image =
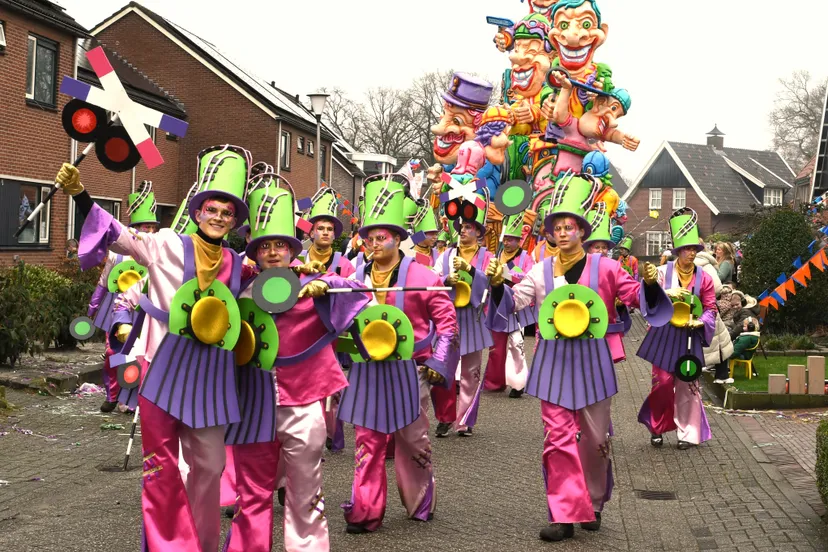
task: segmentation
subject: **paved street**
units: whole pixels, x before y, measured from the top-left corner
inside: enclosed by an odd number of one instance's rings
[[[352,472],[353,432],[346,433],[347,452],[325,457],[325,488],[333,549],[347,551],[387,551],[419,549],[446,551],[515,550],[731,550],[828,551],[827,527],[819,517],[824,511],[815,494],[812,442],[795,437],[810,432],[812,441],[816,417],[780,418],[773,414],[734,416],[708,410],[714,440],[694,450],[677,451],[675,435],[667,436],[663,449],[650,448],[647,431],[636,422],[637,411],[650,385],[650,367],[634,358],[619,365],[620,392],[614,403],[612,453],[616,486],[599,534],[576,531],[575,539],[558,545],[539,542],[538,533],[547,520],[539,461],[543,434],[537,399],[509,400],[505,394],[484,396],[474,437],[434,440],[438,509],[431,523],[407,521],[397,496],[391,496],[384,529],[373,535],[348,536],[339,505],[349,497]],[[93,551],[138,550],[139,542],[140,457],[134,453],[130,472],[118,472],[126,445],[126,430],[100,430],[102,424],[119,423],[128,428],[130,418],[125,415],[102,415],[96,411],[102,398],[47,397],[9,390],[8,399],[20,409],[0,419],[0,550],[31,551]],[[644,324],[638,319],[625,345],[632,354],[639,344]],[[278,526],[275,541],[281,549],[281,530]],[[393,465],[389,462],[389,477],[393,479]]]

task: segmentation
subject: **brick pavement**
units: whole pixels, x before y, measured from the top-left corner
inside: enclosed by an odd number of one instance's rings
[[[334,550],[359,551],[427,549],[444,551],[561,550],[661,550],[808,551],[828,549],[828,536],[809,499],[790,483],[765,453],[770,447],[756,447],[741,418],[708,411],[714,439],[701,447],[678,452],[674,435],[667,435],[663,449],[650,448],[647,431],[636,421],[637,411],[650,386],[650,367],[634,357],[618,366],[620,392],[613,405],[614,436],[612,443],[616,487],[604,515],[604,528],[597,534],[576,530],[576,538],[560,545],[542,543],[536,536],[546,522],[545,502],[539,464],[542,447],[542,427],[537,399],[510,400],[504,394],[484,396],[474,437],[434,440],[438,509],[434,522],[422,523],[406,520],[398,498],[390,496],[385,525],[376,535],[346,536],[339,504],[349,497],[352,472],[353,433],[346,432],[346,453],[325,456],[325,489]],[[128,472],[105,471],[121,464],[126,441],[125,431],[100,431],[101,422],[129,423],[128,416],[96,414],[101,397],[83,399],[43,397],[11,391],[8,399],[22,408],[6,419],[0,415],[0,432],[9,431],[12,425],[35,432],[31,435],[13,431],[0,438],[0,479],[10,483],[0,486],[0,550],[91,551],[138,548],[140,472],[136,469]],[[640,343],[644,322],[637,320],[625,347],[632,354]],[[674,493],[675,500],[649,500],[641,497],[651,492]],[[276,528],[275,542],[281,544],[281,526]],[[781,443],[785,432],[771,431]],[[393,465],[389,462],[389,477],[393,479]]]

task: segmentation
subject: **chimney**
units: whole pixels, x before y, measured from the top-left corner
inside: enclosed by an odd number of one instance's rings
[[[275,83],[275,81],[271,81],[270,85],[271,85],[272,88],[276,88]]]
[[[707,145],[711,146],[715,149],[720,151],[723,150],[724,144],[724,134],[718,129],[716,124],[714,124],[714,128],[707,133]]]

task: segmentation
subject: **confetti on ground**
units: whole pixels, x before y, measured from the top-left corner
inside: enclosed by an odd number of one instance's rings
[[[103,430],[122,430],[124,429],[124,425],[120,424],[116,424],[110,423],[108,424],[101,424],[100,429]]]
[[[105,391],[102,387],[90,382],[85,382],[75,391],[75,395],[86,396],[90,396],[103,393]]]

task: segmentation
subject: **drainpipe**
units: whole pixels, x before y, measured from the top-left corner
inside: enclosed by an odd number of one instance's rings
[[[282,126],[282,122],[279,118],[278,125],[277,145],[276,156],[276,174],[280,176],[281,168],[281,148]],[[290,147],[290,145],[287,146]]]

